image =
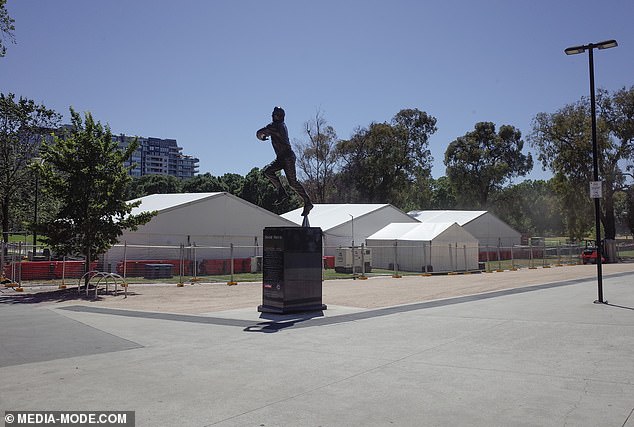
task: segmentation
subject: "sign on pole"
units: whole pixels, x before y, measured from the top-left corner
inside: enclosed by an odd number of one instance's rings
[[[597,199],[602,198],[602,181],[591,181],[590,184],[590,198]]]

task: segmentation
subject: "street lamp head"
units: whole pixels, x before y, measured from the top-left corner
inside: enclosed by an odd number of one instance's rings
[[[618,44],[616,40],[608,40],[596,44],[596,47],[599,49],[606,49],[616,47],[618,46]]]
[[[569,55],[579,54],[585,52],[588,47],[589,46],[576,46],[574,47],[570,47],[564,50],[567,55]]]
[[[589,49],[593,49],[596,48],[601,50],[611,48],[618,46],[617,40],[608,40],[597,43],[593,43],[586,45],[576,46],[565,49],[565,54],[570,55],[579,54],[584,52]]]

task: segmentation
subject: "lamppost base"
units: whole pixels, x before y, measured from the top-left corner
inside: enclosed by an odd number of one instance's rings
[[[608,301],[607,300],[603,301],[599,300],[595,300],[594,303],[595,304],[608,304]]]

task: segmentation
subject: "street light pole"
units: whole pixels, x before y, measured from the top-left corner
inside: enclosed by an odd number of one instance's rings
[[[571,47],[564,50],[567,55],[572,55],[582,53],[588,51],[589,57],[590,94],[591,112],[592,142],[593,166],[593,179],[595,183],[599,181],[599,175],[598,148],[596,130],[596,108],[595,91],[593,50],[596,48],[601,50],[618,46],[616,40],[609,40],[598,43]],[[595,213],[595,223],[596,235],[595,239],[597,272],[598,298],[594,303],[607,303],[603,298],[602,269],[602,252],[600,212],[600,195],[594,195]]]
[[[32,253],[33,259],[34,261],[37,253],[37,235],[38,213],[38,206],[39,184],[40,167],[43,163],[43,159],[39,157],[34,157],[32,160],[35,165],[37,166],[37,170],[35,174],[35,183],[34,206],[34,214],[33,237],[33,249]]]
[[[37,247],[37,229],[36,229],[38,221],[38,210],[39,176],[39,172],[36,172],[35,183],[34,211],[34,217],[33,240],[33,260],[35,260]]]

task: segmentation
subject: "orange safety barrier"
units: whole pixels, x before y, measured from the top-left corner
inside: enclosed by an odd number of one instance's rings
[[[231,259],[204,259],[199,264],[199,275],[222,275],[231,273]],[[251,271],[251,258],[234,258],[233,263],[234,273],[243,273]]]
[[[15,280],[11,276],[12,270],[21,275],[21,280],[29,281],[30,280],[52,280],[66,278],[80,278],[84,273],[84,269],[85,265],[84,261],[78,260],[70,261],[22,261],[12,269],[11,265],[4,266],[4,275]],[[90,266],[91,270],[97,269],[97,262],[92,262]]]

